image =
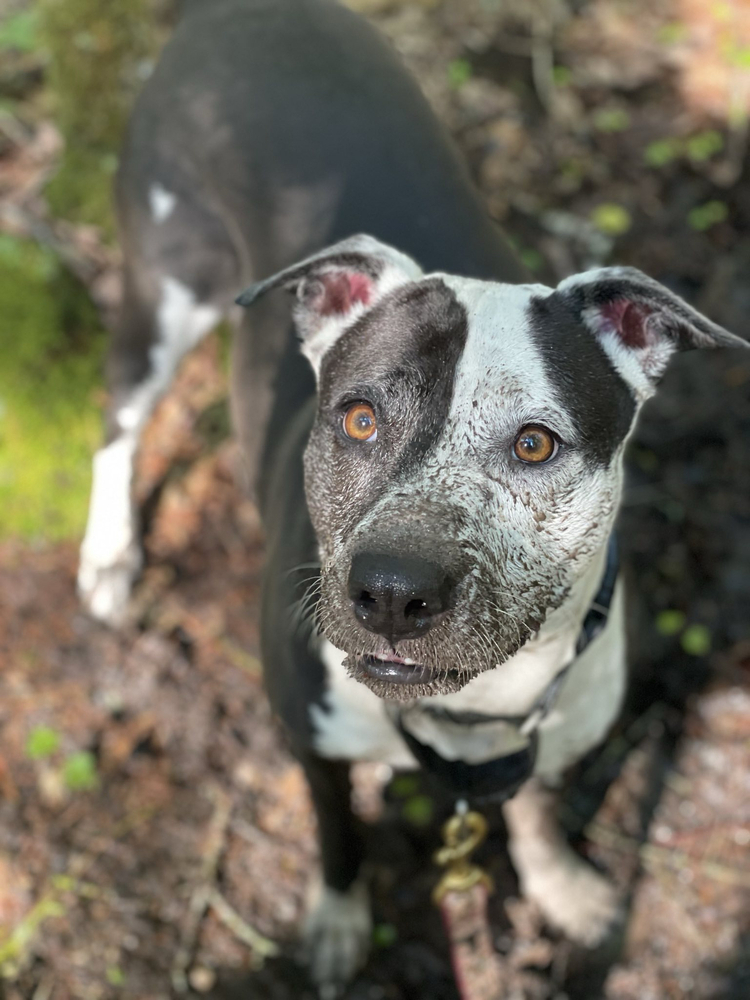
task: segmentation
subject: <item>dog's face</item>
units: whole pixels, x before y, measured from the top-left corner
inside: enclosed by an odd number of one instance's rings
[[[296,324],[318,379],[319,410],[305,456],[306,491],[321,554],[320,624],[328,640],[348,653],[349,670],[382,697],[405,699],[457,690],[478,673],[498,666],[535,634],[591,570],[612,529],[620,494],[623,447],[641,402],[652,393],[671,353],[679,347],[744,343],[704,319],[662,287],[632,269],[605,269],[566,280],[556,291],[540,285],[509,285],[438,274],[425,276],[411,260],[367,237],[356,237],[254,288],[244,302],[278,283],[297,289]]]

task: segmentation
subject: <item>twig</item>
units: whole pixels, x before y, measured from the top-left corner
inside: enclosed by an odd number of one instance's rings
[[[534,21],[533,32],[533,42],[531,56],[532,77],[537,94],[548,114],[552,114],[554,99],[554,81],[553,77],[554,63],[554,55],[550,27],[538,16]]]
[[[280,948],[276,943],[263,935],[245,921],[226,900],[217,889],[213,887],[209,894],[208,904],[214,911],[219,920],[241,941],[253,950],[253,963],[257,966],[262,965],[264,959],[279,954]]]
[[[175,991],[180,994],[186,993],[189,987],[188,970],[194,953],[202,919],[209,904],[219,862],[224,846],[227,827],[230,819],[232,805],[230,797],[217,786],[211,790],[211,796],[214,800],[215,806],[208,829],[204,848],[200,882],[194,889],[190,897],[180,943],[173,960],[171,972],[171,980]]]

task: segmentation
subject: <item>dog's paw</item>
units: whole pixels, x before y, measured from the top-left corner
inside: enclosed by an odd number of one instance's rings
[[[337,989],[346,984],[363,965],[368,955],[372,934],[372,921],[368,890],[363,882],[357,881],[345,892],[339,892],[328,887],[323,887],[315,904],[307,916],[304,929],[305,954],[313,980],[321,989],[321,996],[335,996]]]
[[[548,923],[574,942],[593,949],[601,944],[623,919],[623,908],[621,898],[615,886],[606,878],[573,853],[558,865],[536,873],[527,880],[523,893],[538,906]]]
[[[142,557],[140,549],[135,543],[125,548],[114,561],[104,564],[84,548],[82,549],[77,581],[77,585],[79,597],[86,611],[97,620],[114,627],[122,624],[134,582],[140,573],[142,566]]]

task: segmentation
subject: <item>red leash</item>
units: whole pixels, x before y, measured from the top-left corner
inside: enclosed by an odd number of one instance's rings
[[[454,975],[462,1000],[501,1000],[504,979],[501,962],[494,948],[487,912],[487,898],[493,887],[491,878],[483,869],[470,861],[470,856],[486,837],[488,824],[480,813],[469,811],[466,802],[458,802],[455,815],[443,826],[444,845],[435,855],[435,862],[446,869],[433,893],[433,900],[440,908],[450,944]]]

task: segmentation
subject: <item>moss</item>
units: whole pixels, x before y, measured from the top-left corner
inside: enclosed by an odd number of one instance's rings
[[[60,539],[81,534],[86,516],[91,454],[100,442],[101,428],[98,399],[104,338],[96,313],[85,292],[50,253],[31,243],[0,235],[0,308],[4,332],[0,342],[0,535],[17,535],[29,539],[39,538]]]
[[[111,179],[129,108],[143,76],[155,42],[150,4],[145,0],[39,0],[40,36],[49,54],[47,78],[54,101],[54,114],[67,144],[59,170],[49,186],[47,194],[53,213],[73,221],[97,224],[111,234],[113,227],[110,190]]]
[[[79,223],[96,226],[102,229],[107,239],[112,239],[115,231],[113,204],[113,176],[117,162],[113,154],[100,151],[74,148],[65,151],[60,168],[48,185],[45,193],[49,207],[53,215]]]

